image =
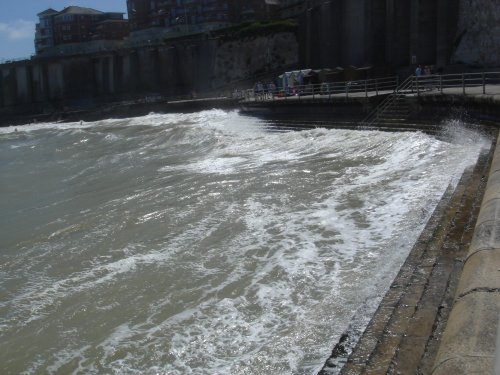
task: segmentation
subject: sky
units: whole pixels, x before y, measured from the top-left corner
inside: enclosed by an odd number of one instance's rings
[[[126,0],[0,0],[0,63],[9,60],[28,58],[35,53],[34,44],[35,30],[35,26],[38,21],[37,14],[49,8],[59,11],[70,5],[76,6],[87,7],[102,11],[107,11],[124,12],[127,19],[126,8]]]

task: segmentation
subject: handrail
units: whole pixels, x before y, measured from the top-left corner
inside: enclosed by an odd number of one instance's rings
[[[381,114],[385,112],[387,109],[391,108],[400,95],[399,93],[407,90],[413,87],[413,76],[410,76],[397,87],[394,92],[390,94],[376,107],[365,117],[361,123],[364,126],[371,126],[377,121]]]
[[[490,85],[500,86],[500,72],[495,70],[490,72],[470,73],[458,73],[442,75],[438,74],[419,76],[411,76],[399,85],[396,76],[373,79],[323,83],[304,85],[292,87],[257,90],[255,88],[241,91],[236,89],[232,97],[252,101],[287,100],[293,98],[299,100],[305,97],[322,99],[326,98],[330,99],[334,96],[340,98],[347,98],[351,96],[361,97],[375,96],[390,93],[388,97],[361,122],[367,125],[373,124],[375,118],[389,108],[395,100],[394,94],[400,95],[405,91],[410,90],[418,96],[424,93],[438,92],[442,94],[446,93],[467,95],[469,91],[475,94],[498,94],[500,90],[491,91]],[[476,88],[473,92],[470,88]],[[481,86],[482,90],[478,90]]]
[[[397,76],[363,80],[357,80],[338,82],[326,82],[315,84],[299,85],[280,88],[263,86],[241,91],[236,89],[232,97],[242,98],[248,101],[262,101],[287,100],[291,97],[300,100],[304,97],[310,97],[314,99],[317,97],[330,99],[333,95],[349,97],[354,94],[367,97],[373,93],[377,95],[382,91],[393,91],[398,85],[398,80]]]
[[[434,90],[438,90],[442,95],[446,89],[452,89],[461,88],[461,94],[466,95],[467,93],[467,89],[482,87],[480,94],[487,94],[488,85],[500,86],[500,72],[492,72],[468,73],[458,73],[442,75],[431,75],[414,77],[415,82],[417,95],[419,95],[423,92],[431,92]],[[449,93],[455,94],[459,93],[455,90],[449,90]],[[497,89],[492,93],[498,93]]]

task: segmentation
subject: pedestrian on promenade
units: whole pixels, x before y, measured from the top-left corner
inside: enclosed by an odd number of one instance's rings
[[[415,75],[418,77],[422,75],[422,69],[420,65],[418,65],[415,71]]]
[[[272,82],[269,82],[267,86],[268,90],[269,96],[270,99],[274,99],[274,95],[275,95],[276,88],[275,84],[271,81]]]
[[[260,100],[264,99],[262,97],[264,90],[262,83],[259,81],[255,84],[254,89],[254,95],[256,100]]]

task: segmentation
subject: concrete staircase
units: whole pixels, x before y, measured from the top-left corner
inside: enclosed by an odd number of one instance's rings
[[[384,111],[380,111],[377,115],[377,121],[371,124],[373,125],[378,124],[379,126],[383,124],[395,124],[397,125],[406,122],[409,116],[411,111],[409,102],[404,95],[400,94],[393,94],[394,98],[391,106],[387,107]]]
[[[395,89],[393,93],[388,95],[376,108],[365,117],[361,123],[366,127],[377,127],[395,125],[395,127],[406,122],[411,112],[411,108],[405,94],[410,91],[413,83],[413,78],[411,75]]]
[[[384,120],[379,123],[370,125],[366,125],[358,121],[345,119],[317,120],[298,119],[274,120],[262,120],[267,130],[273,132],[281,132],[295,130],[302,130],[316,128],[345,129],[346,130],[373,130],[394,132],[415,131],[420,131],[430,135],[439,136],[442,127],[436,122],[412,119],[409,116],[409,104],[405,103],[401,109],[396,108],[385,114]]]

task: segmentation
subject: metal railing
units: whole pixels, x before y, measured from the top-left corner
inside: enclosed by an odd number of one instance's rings
[[[282,88],[270,88],[265,86],[261,89],[238,90],[232,96],[251,101],[261,101],[276,100],[325,98],[354,96],[359,97],[364,97],[400,92],[421,94],[432,92],[459,94],[500,94],[500,72],[467,73],[438,75],[411,76],[400,85],[397,76],[373,79],[313,84]]]
[[[364,126],[372,126],[379,122],[381,116],[389,110],[397,105],[399,99],[405,95],[410,91],[411,93],[414,83],[413,76],[410,76],[394,90],[394,92],[389,95],[375,108],[369,113],[361,123]]]
[[[234,94],[247,101],[268,101],[285,100],[318,99],[323,99],[335,97],[366,97],[380,94],[381,93],[392,93],[398,86],[398,76],[373,79],[338,82],[326,82],[317,84],[299,85],[291,87],[280,88],[265,86],[261,89],[257,88],[240,91]]]
[[[467,95],[468,94],[500,94],[500,72],[482,72],[480,73],[466,73],[439,75],[413,76],[413,82],[412,91],[418,95],[432,91],[435,92]]]
[[[437,93],[444,94],[455,94],[464,95],[471,94],[476,95],[495,94],[500,95],[500,72],[484,72],[480,73],[467,73],[439,75],[409,76],[393,93],[389,95],[375,108],[369,113],[361,123],[364,126],[372,126],[380,122],[380,119],[390,110],[397,107],[399,100],[409,94],[415,94],[419,96],[423,94],[433,94]]]

